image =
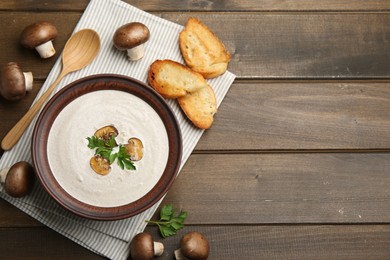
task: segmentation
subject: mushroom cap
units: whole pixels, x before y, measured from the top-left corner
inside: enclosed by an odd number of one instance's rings
[[[26,92],[26,87],[25,78],[21,69],[17,63],[13,62],[9,62],[8,64],[3,67],[0,73],[1,74],[1,78],[0,93],[4,98],[8,100],[13,101],[19,100],[25,96]]]
[[[138,22],[133,22],[131,23],[125,24],[118,28],[114,34],[113,39],[113,43],[116,48],[123,51],[124,50],[130,49],[140,45],[144,43],[149,39],[150,35],[149,29],[143,24]]]
[[[93,170],[97,173],[101,175],[106,175],[111,171],[111,167],[109,161],[105,158],[100,155],[96,154],[98,155],[94,155],[90,160],[90,165]]]
[[[130,244],[130,250],[131,258],[134,260],[148,260],[153,259],[154,255],[154,247],[153,240],[152,236],[148,233],[143,232],[136,235],[132,240]]]
[[[24,47],[32,49],[44,43],[52,40],[57,37],[58,32],[55,26],[49,22],[41,21],[42,22],[37,22],[32,24],[28,26],[22,31],[20,39],[21,43]]]
[[[135,137],[133,137],[128,140],[128,144],[125,144],[124,146],[127,154],[130,156],[130,160],[134,161],[138,161],[142,159],[143,157],[143,144],[141,140]]]
[[[94,134],[96,137],[101,139],[107,142],[111,139],[112,136],[116,137],[118,134],[119,133],[117,129],[112,125],[108,125],[103,127],[102,127],[97,130],[96,131]]]
[[[6,177],[4,186],[6,193],[13,197],[22,197],[28,194],[32,190],[34,183],[35,177],[35,173],[34,169],[30,163],[23,161],[21,161],[16,163],[12,166],[8,172]]]
[[[181,247],[181,251],[184,256],[189,259],[203,260],[208,258],[209,252],[209,245],[208,241],[204,235],[198,232],[194,231],[192,231],[183,236],[180,242]]]

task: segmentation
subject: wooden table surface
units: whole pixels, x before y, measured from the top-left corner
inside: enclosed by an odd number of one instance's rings
[[[191,230],[201,231],[209,238],[211,249],[210,259],[390,259],[390,1],[360,0],[262,0],[256,1],[242,0],[220,1],[194,0],[158,1],[157,0],[127,2],[145,11],[183,25],[190,16],[198,17],[218,35],[233,56],[228,69],[238,76],[219,109],[213,127],[205,133],[163,202],[186,210],[189,214],[185,228],[172,238],[162,239],[154,226],[146,228],[156,239],[164,242],[167,252],[159,259],[173,259],[172,252],[178,246],[181,235]],[[0,99],[0,139],[4,137],[6,133],[28,109],[58,56],[48,60],[41,60],[36,52],[21,48],[18,36],[25,26],[38,20],[47,20],[55,24],[60,32],[55,44],[59,54],[87,5],[89,0],[34,1],[22,0],[17,1],[3,0],[0,4],[0,64],[15,60],[26,70],[32,71],[35,78],[34,89],[23,101],[12,103]],[[0,199],[0,259],[99,259],[100,257],[53,231],[6,202]]]

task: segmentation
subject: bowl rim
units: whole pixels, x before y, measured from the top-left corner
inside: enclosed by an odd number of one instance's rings
[[[164,196],[171,186],[178,173],[181,163],[183,150],[181,130],[175,115],[172,110],[163,97],[152,88],[139,80],[124,75],[114,74],[97,74],[84,77],[70,83],[57,92],[47,103],[40,113],[35,124],[32,136],[31,148],[32,162],[39,180],[45,191],[59,204],[66,209],[82,217],[97,220],[117,220],[127,218],[139,214],[152,206],[156,203]],[[167,131],[169,151],[167,164],[160,178],[153,188],[143,196],[135,201],[124,205],[112,207],[105,207],[90,205],[80,201],[73,197],[65,191],[57,181],[53,173],[50,168],[47,155],[47,143],[52,124],[61,111],[69,104],[82,95],[93,92],[107,89],[123,91],[136,96],[140,98],[151,106],[157,113],[161,119]]]

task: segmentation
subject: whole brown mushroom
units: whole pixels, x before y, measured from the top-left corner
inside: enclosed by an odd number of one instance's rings
[[[175,250],[174,255],[175,253],[175,258],[178,260],[186,259],[191,260],[204,260],[208,258],[209,252],[209,245],[208,241],[204,235],[198,232],[194,231],[192,231],[183,236],[180,242],[180,249]]]
[[[3,169],[0,173],[1,178],[1,182],[4,183],[5,192],[9,195],[13,197],[22,197],[30,193],[33,187],[35,178],[35,173],[34,169],[30,163],[24,161],[16,163],[8,169]]]
[[[26,92],[31,90],[33,86],[33,76],[31,72],[23,72],[17,63],[13,62],[10,62],[2,68],[0,74],[1,79],[0,90],[0,95],[6,99],[12,101],[16,101],[21,99],[25,96]]]
[[[136,260],[149,260],[153,259],[154,256],[160,256],[163,254],[164,248],[163,244],[159,242],[154,242],[152,237],[149,233],[143,232],[138,234],[137,234],[132,240],[130,244],[130,251],[131,259]]]
[[[123,25],[118,28],[114,34],[113,39],[113,44],[118,50],[125,51],[126,49],[129,60],[133,61],[141,59],[144,55],[144,43],[147,42],[150,36],[150,32],[148,28],[144,24],[137,22],[134,22]]]
[[[41,58],[48,58],[53,56],[56,52],[53,46],[52,41],[58,36],[58,32],[55,26],[48,22],[43,21],[37,22],[32,24],[28,26],[22,31],[20,39],[22,45],[27,48],[31,49],[35,48],[38,52]]]

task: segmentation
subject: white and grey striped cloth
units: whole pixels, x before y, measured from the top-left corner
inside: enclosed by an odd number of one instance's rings
[[[98,56],[92,63],[82,70],[70,74],[63,79],[57,87],[57,91],[71,82],[89,75],[105,73],[121,74],[135,78],[146,83],[149,65],[157,59],[171,59],[183,63],[178,44],[178,34],[182,30],[182,26],[147,13],[119,0],[91,0],[76,27],[75,32],[85,28],[91,28],[98,32],[101,38],[102,47]],[[134,217],[117,221],[95,221],[82,218],[68,212],[52,200],[37,182],[31,195],[24,198],[14,199],[5,194],[2,186],[0,186],[0,196],[49,227],[94,252],[112,259],[127,259],[129,252],[129,242],[134,235],[143,231],[146,225],[145,220],[150,219],[153,215],[161,201],[142,213]],[[112,35],[119,26],[132,21],[138,21],[144,23],[150,30],[152,36],[146,44],[146,54],[142,60],[135,62],[128,62],[125,53],[115,50],[112,45]],[[203,132],[203,131],[195,128],[185,118],[176,103],[171,100],[167,102],[175,113],[181,128],[183,141],[183,155],[181,169],[195,147]],[[12,150],[4,153],[0,161],[0,169],[6,168],[17,162],[22,160],[31,162],[30,148],[32,131],[34,126],[35,119]],[[234,74],[227,72],[223,76],[207,81],[214,88],[219,106],[235,78]],[[58,58],[40,92],[38,98],[46,90],[59,74],[61,69],[61,58]]]

